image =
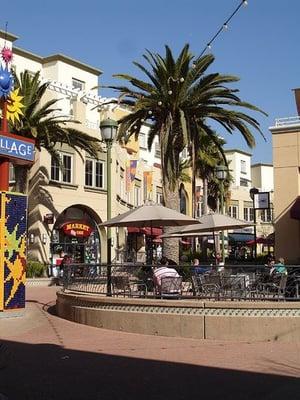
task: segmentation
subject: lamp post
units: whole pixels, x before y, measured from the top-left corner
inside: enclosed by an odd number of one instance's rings
[[[216,167],[216,176],[217,178],[220,182],[221,193],[220,200],[220,204],[221,214],[224,214],[224,180],[226,179],[227,175],[227,167],[222,165],[220,165]],[[222,262],[225,263],[225,255],[224,236],[224,231],[221,232],[221,237],[222,249],[221,247],[222,255]]]
[[[256,216],[255,199],[255,195],[259,193],[259,189],[255,188],[251,188],[249,192],[253,203],[253,213],[254,231],[254,256],[256,262],[257,256],[257,240],[256,223]]]
[[[102,140],[106,143],[107,151],[107,169],[106,178],[107,184],[107,220],[111,219],[111,201],[112,203],[111,194],[111,151],[113,142],[115,138],[118,126],[117,120],[109,119],[100,122],[100,128]],[[107,226],[107,296],[112,296],[111,287],[111,247],[112,245],[111,228]]]

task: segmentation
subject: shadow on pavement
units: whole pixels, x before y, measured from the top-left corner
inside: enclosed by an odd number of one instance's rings
[[[0,370],[0,396],[4,395],[10,400],[111,400],[128,400],[137,399],[170,400],[200,398],[211,400],[240,400],[275,400],[285,398],[297,399],[300,392],[300,380],[296,378],[276,375],[255,373],[193,365],[119,356],[65,349],[59,346],[50,344],[42,344],[34,345],[9,341],[2,341],[3,345],[8,349],[11,355],[8,365]]]

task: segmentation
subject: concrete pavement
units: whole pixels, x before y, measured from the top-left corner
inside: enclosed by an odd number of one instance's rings
[[[57,288],[51,287],[30,287],[27,291],[27,307],[25,316],[21,318],[0,319],[0,394],[11,400],[42,400],[125,399],[186,399],[192,397],[211,399],[252,399],[280,399],[284,397],[299,398],[300,388],[300,343],[266,342],[251,343],[247,342],[238,343],[150,336],[111,331],[81,325],[58,318],[53,314]]]

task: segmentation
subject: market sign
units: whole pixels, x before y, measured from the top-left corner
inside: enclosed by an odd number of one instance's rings
[[[16,164],[26,164],[34,162],[34,151],[35,145],[34,140],[20,136],[15,135],[7,133],[3,134],[0,134],[0,158],[2,157]]]
[[[68,222],[61,226],[63,230],[66,235],[76,237],[89,237],[93,230],[93,228],[85,223],[81,222]]]

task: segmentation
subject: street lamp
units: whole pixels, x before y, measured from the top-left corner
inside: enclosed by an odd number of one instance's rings
[[[228,170],[226,166],[220,165],[216,167],[216,176],[217,178],[220,182],[221,193],[220,200],[220,204],[221,214],[224,214],[224,181],[227,177],[227,174]],[[222,252],[222,262],[225,263],[225,255],[224,236],[224,231],[221,232]]]
[[[256,216],[255,199],[255,195],[259,193],[259,189],[255,188],[251,188],[249,192],[253,203],[253,213],[254,231],[254,255],[255,261],[257,258],[257,240],[256,223]]]
[[[107,151],[107,172],[106,176],[107,186],[107,220],[111,219],[111,205],[112,201],[111,196],[111,151],[113,142],[116,136],[118,125],[117,121],[110,119],[106,119],[100,123],[100,128],[102,140],[106,143]],[[107,226],[107,296],[112,296],[111,287],[111,249],[112,241],[111,232],[111,228]]]

